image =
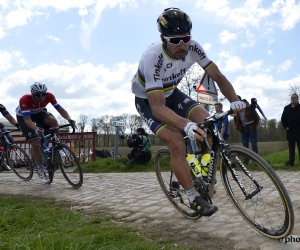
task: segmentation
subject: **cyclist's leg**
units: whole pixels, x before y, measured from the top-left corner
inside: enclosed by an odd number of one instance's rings
[[[203,200],[195,189],[191,180],[190,169],[185,157],[185,152],[186,146],[183,138],[180,132],[176,127],[168,126],[155,118],[152,113],[151,108],[147,100],[136,97],[136,109],[152,131],[157,136],[163,141],[170,150],[171,156],[170,165],[178,181],[185,190],[185,192],[188,197],[192,209],[193,209],[203,216],[209,216],[216,212],[218,208]],[[193,110],[201,109],[198,103],[194,101],[177,89],[175,89],[171,96],[166,98],[166,105],[178,115],[188,118],[191,113],[197,114]],[[204,115],[199,112],[199,116],[202,116],[204,121]],[[199,122],[202,117],[198,118],[195,117]]]
[[[37,164],[41,164],[42,161],[41,158],[40,148],[39,137],[34,130],[28,127],[25,122],[23,116],[17,116],[17,120],[19,124],[21,130],[24,136],[31,146],[31,154],[34,160]]]
[[[163,141],[170,150],[172,155],[171,160],[171,167],[183,188],[189,189],[193,186],[190,175],[188,164],[185,158],[185,143],[183,137],[178,129],[173,127],[168,126],[155,118],[152,113],[151,108],[147,99],[137,98],[136,96],[135,100],[136,104],[136,108],[140,115],[147,124],[154,134]],[[167,101],[172,102],[167,97]]]
[[[189,167],[185,157],[185,143],[181,134],[178,129],[173,127],[167,126],[166,125],[164,129],[163,129],[157,134],[158,138],[162,140],[170,150],[171,152],[171,160],[170,164],[173,171],[179,182],[185,190],[186,189],[191,189],[193,186],[191,179]]]
[[[22,116],[17,116],[17,120],[24,136],[31,146],[31,154],[32,158],[36,164],[38,173],[43,182],[47,182],[48,180],[44,172],[42,164],[42,157],[40,149],[40,142],[39,137],[34,130],[27,126]],[[30,119],[34,121],[36,116],[32,116]]]
[[[51,113],[47,112],[46,113],[44,117],[44,123],[48,125],[50,127],[54,127],[58,126],[58,121],[56,119]]]

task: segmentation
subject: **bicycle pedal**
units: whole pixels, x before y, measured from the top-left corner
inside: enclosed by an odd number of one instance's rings
[[[173,198],[174,200],[174,198],[178,198],[178,195],[175,193],[169,192],[169,196]]]

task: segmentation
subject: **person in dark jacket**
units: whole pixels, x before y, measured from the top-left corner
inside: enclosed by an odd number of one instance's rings
[[[152,156],[151,145],[150,138],[149,140],[148,135],[145,131],[144,128],[138,128],[136,131],[136,135],[132,136],[132,138],[128,137],[127,139],[127,143],[128,147],[133,148],[131,152],[131,153],[128,154],[128,158],[131,160],[125,165],[131,164],[138,163],[140,164],[149,162]]]
[[[297,143],[298,153],[300,157],[300,106],[298,100],[298,95],[295,93],[291,95],[291,103],[288,105],[284,107],[284,110],[281,117],[281,121],[283,126],[286,131],[286,137],[288,142],[289,154],[289,164],[290,166],[294,166],[295,156],[295,147]]]

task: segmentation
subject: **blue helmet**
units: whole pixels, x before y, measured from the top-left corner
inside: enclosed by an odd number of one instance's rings
[[[192,23],[190,17],[184,12],[177,8],[168,8],[163,11],[163,13],[158,17],[157,21],[158,29],[163,35],[178,35],[187,33],[191,33],[190,32],[192,28]]]

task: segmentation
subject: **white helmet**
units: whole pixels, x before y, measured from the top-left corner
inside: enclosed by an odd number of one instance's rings
[[[30,89],[32,94],[39,93],[45,93],[47,92],[47,88],[45,84],[43,84],[40,82],[36,82],[32,85],[31,85]]]

